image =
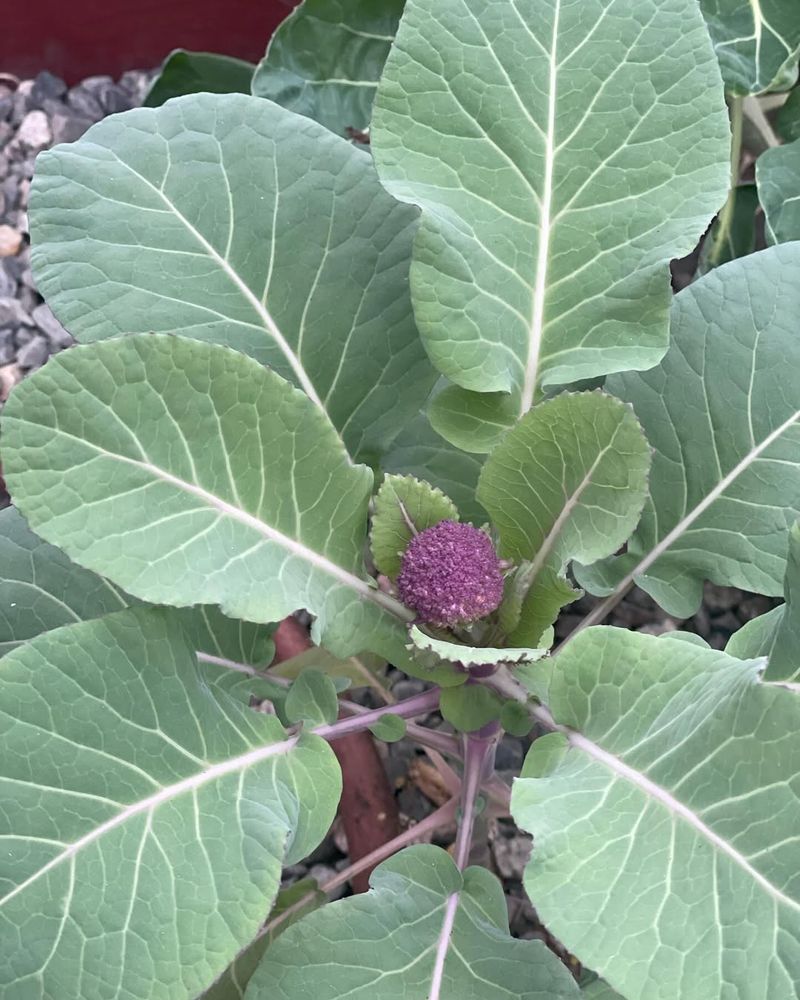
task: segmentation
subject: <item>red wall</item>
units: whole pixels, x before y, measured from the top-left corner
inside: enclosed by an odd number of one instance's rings
[[[255,61],[262,56],[271,33],[298,0],[124,0],[8,0],[0,33],[0,71],[11,72],[23,78],[33,76],[41,69],[48,69],[71,84],[89,75],[108,74],[117,77],[127,69],[156,67],[173,48],[212,51]]]

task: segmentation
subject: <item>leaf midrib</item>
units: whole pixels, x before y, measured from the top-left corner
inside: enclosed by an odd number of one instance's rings
[[[800,912],[800,903],[787,896],[754,867],[744,855],[707,825],[696,813],[667,790],[650,779],[576,730],[557,723],[548,709],[543,706],[537,706],[532,709],[532,714],[549,729],[563,734],[570,745],[600,763],[616,777],[626,781],[665,808],[675,817],[680,819],[737,865],[776,901]]]
[[[261,321],[266,332],[270,335],[284,355],[296,377],[300,386],[316,406],[325,411],[314,385],[297,355],[292,350],[288,342],[269,311],[243,280],[230,264],[161,190],[108,147],[102,147],[108,151],[117,162],[131,173],[159,197],[168,210],[179,220],[200,245],[211,260],[216,263],[245,298]],[[224,172],[224,166],[220,158],[220,165]],[[276,205],[278,195],[276,189]]]
[[[548,116],[545,138],[544,172],[540,205],[540,221],[536,271],[532,296],[532,314],[529,332],[528,352],[520,398],[520,415],[524,415],[532,406],[535,392],[543,334],[545,295],[550,252],[552,199],[555,156],[555,137],[558,66],[556,54],[560,15],[560,0],[556,0],[553,15],[553,26],[550,53],[548,99]]]
[[[139,468],[151,474],[154,478],[170,484],[187,493],[202,499],[208,506],[256,531],[266,539],[275,543],[333,578],[357,594],[403,621],[411,622],[414,616],[405,606],[388,595],[370,586],[368,582],[351,573],[321,554],[270,526],[263,521],[197,485],[186,481],[154,464],[109,451],[94,443],[56,427],[51,427],[53,434],[72,440],[102,456]],[[38,427],[42,425],[21,417],[13,417],[18,423]]]
[[[74,857],[82,850],[119,826],[136,816],[145,813],[151,815],[160,806],[186,793],[192,793],[207,784],[231,774],[243,771],[271,757],[286,754],[296,745],[300,738],[299,733],[286,740],[258,747],[232,758],[210,766],[205,770],[159,790],[146,798],[127,806],[114,816],[75,841],[0,899],[0,907],[21,893],[45,874]]]
[[[725,491],[757,460],[761,457],[766,449],[776,441],[800,419],[800,410],[796,410],[791,416],[768,435],[759,445],[752,449],[704,496],[702,500],[671,529],[647,554],[642,557],[616,585],[611,593],[588,614],[565,641],[570,642],[572,638],[589,626],[602,621],[639,577],[643,574],[663,555],[667,554],[673,543],[682,537],[705,511],[724,495]]]

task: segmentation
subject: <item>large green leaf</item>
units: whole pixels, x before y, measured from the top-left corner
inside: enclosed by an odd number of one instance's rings
[[[124,609],[130,602],[127,596],[103,578],[74,564],[66,555],[31,532],[22,516],[12,506],[0,511],[0,655],[43,632],[63,625],[81,621]]]
[[[795,524],[789,535],[789,548],[784,585],[785,604],[748,623],[732,637],[726,648],[726,652],[739,657],[765,656],[769,659],[765,677],[769,681],[778,680],[792,682],[800,681],[800,525]]]
[[[38,286],[61,321],[81,341],[95,341],[123,333],[170,332],[223,343],[252,355],[304,389],[328,414],[354,456],[373,457],[419,409],[434,380],[413,321],[408,285],[409,259],[417,212],[391,199],[380,186],[369,157],[310,120],[250,96],[206,94],[180,98],[158,109],[138,109],[96,124],[79,142],[57,147],[38,158],[30,208],[34,269]]]
[[[795,0],[700,0],[700,7],[706,19],[727,89],[736,94],[746,94],[788,89],[797,78],[797,61],[800,50],[800,21]]]
[[[143,103],[147,107],[158,107],[171,98],[199,92],[250,94],[255,65],[239,59],[213,53],[188,51],[183,49],[176,49],[167,57],[158,74],[153,80]]]
[[[528,594],[522,604],[518,627],[512,634],[513,642],[538,643],[549,621],[541,620],[541,586],[547,588],[546,603],[552,607],[554,599],[562,604],[577,596],[561,577],[572,558],[588,562],[609,555],[623,544],[635,527],[647,494],[647,475],[650,462],[649,447],[630,407],[600,392],[564,394],[536,406],[502,439],[482,468],[477,497],[490,514],[499,536],[501,556],[524,564],[516,571],[524,585],[516,599]]]
[[[506,903],[499,881],[484,868],[470,867],[462,874],[444,851],[429,844],[408,848],[379,866],[371,876],[372,891],[330,905],[309,915],[284,932],[269,950],[251,980],[246,1000],[337,1000],[346,996],[350,1000],[449,1000],[456,997],[472,1000],[558,1000],[580,996],[573,979],[556,957],[540,942],[514,940],[509,936]]]
[[[800,242],[773,247],[716,269],[675,296],[671,348],[661,364],[649,372],[611,377],[606,389],[631,402],[655,451],[650,479],[650,498],[626,556],[576,572],[580,583],[598,594],[635,581],[676,617],[689,617],[700,605],[703,579],[764,594],[781,595],[786,564],[788,530],[800,513],[800,383],[795,375],[800,366],[800,341],[796,334],[796,319],[800,311],[800,287],[794,277],[800,267]]]
[[[302,606],[316,616],[315,635],[340,656],[370,648],[404,662],[405,631],[400,619],[412,615],[369,583],[362,567],[372,472],[353,464],[328,420],[301,392],[248,357],[219,346],[157,334],[122,339],[66,351],[20,385],[5,407],[2,421],[4,473],[15,501],[38,533],[64,549],[77,563],[103,574],[142,600],[178,605],[213,602],[230,615],[257,622],[277,621]]]
[[[327,902],[327,897],[318,888],[314,879],[304,878],[287,886],[279,892],[269,918],[270,923],[280,917],[281,921],[273,931],[260,934],[236,959],[215,984],[202,994],[201,1000],[242,1000],[248,983],[266,949],[277,936],[308,913]],[[385,716],[384,719],[393,719],[402,722],[397,716]]]
[[[597,628],[583,631],[554,659],[546,699],[559,731],[534,743],[513,793],[512,808],[517,823],[534,834],[535,849],[525,877],[526,888],[542,920],[567,949],[600,973],[627,1000],[735,997],[739,1000],[795,1000],[800,983],[800,880],[797,873],[797,848],[800,825],[800,701],[795,693],[760,680],[763,661],[744,661],[680,640],[653,637],[617,629]],[[547,724],[546,709],[535,712]]]
[[[0,655],[43,632],[67,624],[102,616],[138,602],[102,577],[73,563],[61,550],[37,537],[14,508],[10,507],[0,512]],[[229,660],[246,665],[262,665],[270,662],[274,654],[271,627],[227,618],[216,607],[207,605],[180,610],[179,616],[195,648],[208,658]]]
[[[428,482],[442,491],[453,500],[463,520],[479,525],[486,522],[488,515],[478,502],[475,494],[479,475],[483,462],[483,456],[467,453],[441,438],[432,428],[425,413],[419,413],[400,432],[380,464],[384,472],[402,475],[411,475]]]
[[[491,452],[502,436],[516,421],[518,412],[514,399],[509,394],[496,392],[477,394],[456,385],[448,385],[435,395],[428,407],[428,416],[434,430],[456,446],[470,452],[485,454]]]
[[[536,558],[537,566],[554,565],[561,571],[573,557],[587,562],[617,550],[635,527],[645,499],[650,458],[649,448],[630,406],[600,392],[561,395],[534,408],[508,433],[487,459],[480,476],[478,498],[490,514],[499,536],[500,555],[517,560]]]
[[[771,244],[800,239],[800,139],[787,145],[769,148],[756,160],[756,174],[759,198],[764,209],[766,236]]]
[[[613,990],[609,985],[599,979],[594,979],[593,981],[581,987],[581,997],[585,1000],[624,1000],[620,995]]]
[[[166,611],[138,608],[46,633],[5,656],[0,673],[0,728],[2,732],[0,838],[0,993],[9,1000],[45,1000],[53,996],[98,1000],[110,996],[144,1000],[194,999],[256,933],[278,891],[282,865],[303,858],[323,837],[335,813],[340,785],[338,767],[328,745],[313,735],[287,736],[276,718],[255,713],[222,694],[213,695],[197,672],[194,656],[177,621]]]
[[[348,128],[359,130],[368,128],[375,94],[383,67],[394,37],[403,7],[403,0],[304,0],[275,32],[253,79],[251,92],[314,119],[335,133],[343,136]]]
[[[727,194],[729,131],[718,68],[696,0],[587,0],[569,4],[548,0],[409,0],[377,96],[371,141],[380,176],[392,195],[422,207],[424,217],[415,243],[411,279],[417,321],[434,365],[465,389],[512,393],[517,414],[528,410],[540,385],[557,385],[622,369],[652,367],[667,349],[668,260],[690,250]]]

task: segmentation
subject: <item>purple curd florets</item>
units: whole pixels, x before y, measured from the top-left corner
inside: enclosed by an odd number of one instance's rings
[[[406,605],[416,611],[421,621],[439,627],[448,627],[485,617],[499,606],[503,593],[503,575],[491,538],[471,525],[445,520],[421,532],[413,538],[403,556],[397,584],[400,597]]]

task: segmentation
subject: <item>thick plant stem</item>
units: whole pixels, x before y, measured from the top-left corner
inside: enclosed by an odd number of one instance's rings
[[[465,739],[464,769],[460,804],[461,814],[454,851],[454,862],[462,872],[468,866],[475,820],[475,811],[480,788],[487,776],[487,767],[492,765],[496,746],[501,734],[499,723],[493,721],[476,733],[468,734]],[[430,1000],[441,1000],[445,965],[455,925],[461,891],[451,893],[446,902],[435,955],[428,996]]]
[[[462,748],[459,740],[454,736],[434,730],[430,730],[410,722],[407,727],[407,735],[422,746],[427,747],[447,755],[462,758]],[[340,699],[339,703],[342,709],[349,712],[353,715],[362,716],[371,710],[348,700]],[[386,708],[377,710],[386,715]]]
[[[770,148],[780,145],[780,141],[764,112],[767,102],[764,98],[760,99],[754,96],[746,96],[743,100],[743,110],[745,115],[756,129],[766,146]],[[785,97],[785,95],[768,95],[777,98]]]
[[[379,848],[345,868],[335,876],[321,885],[318,890],[312,890],[273,920],[268,922],[258,934],[258,938],[271,933],[294,914],[304,907],[317,891],[328,894],[341,886],[365,869],[373,867],[405,847],[451,822],[457,812],[457,799],[453,798],[422,820]]]
[[[465,737],[464,769],[462,781],[461,802],[461,817],[454,852],[455,864],[462,870],[467,866],[472,843],[476,806],[481,787],[487,777],[493,763],[495,750],[500,736],[499,722],[492,722],[476,733],[471,733]]]
[[[440,695],[439,688],[434,688],[413,697],[397,703],[350,716],[332,723],[314,728],[311,732],[327,740],[333,740],[351,733],[367,729],[386,715],[396,715],[402,718],[411,718],[434,711],[438,707]]]
[[[732,134],[730,187],[727,200],[719,215],[717,231],[714,237],[714,243],[709,256],[709,261],[712,267],[717,266],[721,259],[724,247],[729,237],[734,215],[740,172],[740,164],[742,144],[743,114],[743,97],[732,97],[730,110]]]

